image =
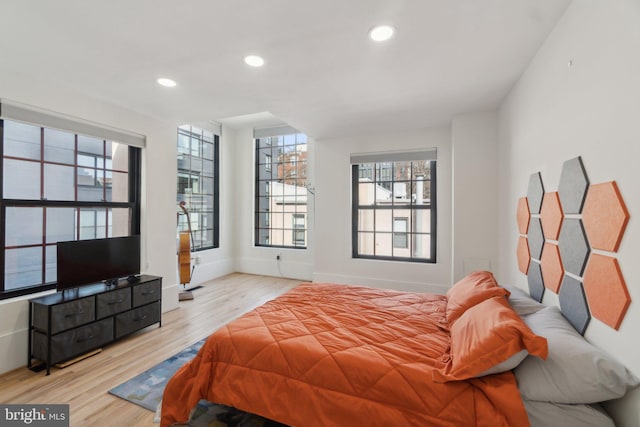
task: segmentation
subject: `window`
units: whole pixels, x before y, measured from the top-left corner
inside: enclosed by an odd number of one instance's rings
[[[404,249],[408,248],[408,237],[407,230],[408,218],[394,218],[393,233],[393,248]]]
[[[215,248],[219,247],[219,137],[211,131],[184,124],[178,128],[178,158],[177,162],[178,176],[177,203],[184,202],[189,215],[184,215],[180,209],[178,213],[178,231],[188,231],[190,225],[192,233],[192,246],[196,251]]]
[[[83,135],[68,129],[77,126],[86,129],[86,124],[51,117],[29,111],[28,118],[41,118],[45,123],[57,122],[65,131],[13,119],[27,111],[3,106],[4,119],[0,120],[0,140],[3,162],[0,206],[3,232],[0,236],[4,250],[0,262],[4,271],[0,279],[0,300],[56,288],[56,243],[62,241],[126,236],[140,233],[140,149],[104,138]]]
[[[410,152],[352,155],[352,254],[354,258],[369,258],[376,259],[434,263],[436,259],[436,160],[436,150]]]
[[[293,230],[293,244],[296,246],[305,246],[305,235],[306,231],[305,224],[305,214],[293,214],[292,217],[293,222],[292,226]]]
[[[287,127],[278,129],[281,133],[259,130],[255,130],[256,169],[255,176],[255,246],[263,246],[297,248],[306,248],[307,200],[307,137]]]

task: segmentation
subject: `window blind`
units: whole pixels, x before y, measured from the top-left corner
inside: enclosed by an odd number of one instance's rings
[[[36,125],[84,135],[121,143],[137,147],[144,148],[146,144],[146,137],[139,134],[132,133],[111,127],[81,119],[22,104],[4,99],[0,100],[0,118],[18,121]]]
[[[428,160],[430,161],[437,160],[437,148],[430,148],[428,149],[394,151],[363,153],[355,153],[350,155],[351,164],[376,163],[386,162],[407,161]]]

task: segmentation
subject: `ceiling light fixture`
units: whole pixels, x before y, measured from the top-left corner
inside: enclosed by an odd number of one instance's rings
[[[166,87],[174,87],[178,84],[173,80],[168,78],[159,78],[156,80],[159,85]]]
[[[395,32],[395,27],[388,25],[380,25],[372,28],[369,32],[369,36],[373,41],[380,42],[385,41],[389,39],[393,36]]]
[[[257,55],[248,55],[244,57],[244,62],[248,65],[252,67],[259,67],[263,66],[265,62],[263,58]]]

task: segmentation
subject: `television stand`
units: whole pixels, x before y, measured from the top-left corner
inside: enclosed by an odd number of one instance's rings
[[[59,363],[68,361],[105,346],[135,332],[157,323],[161,326],[162,277],[147,275],[141,275],[136,282],[121,280],[115,286],[104,283],[99,283],[80,287],[70,292],[64,291],[29,300],[29,316],[28,367],[33,370],[38,370],[39,364],[33,364],[34,359],[43,362],[48,376],[51,366]]]

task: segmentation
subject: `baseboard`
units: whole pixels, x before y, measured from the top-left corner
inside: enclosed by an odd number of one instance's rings
[[[384,289],[389,289],[402,291],[441,294],[445,294],[449,288],[449,286],[437,284],[432,284],[421,282],[412,282],[365,277],[318,272],[313,272],[313,282],[320,283],[333,283],[361,285]]]

